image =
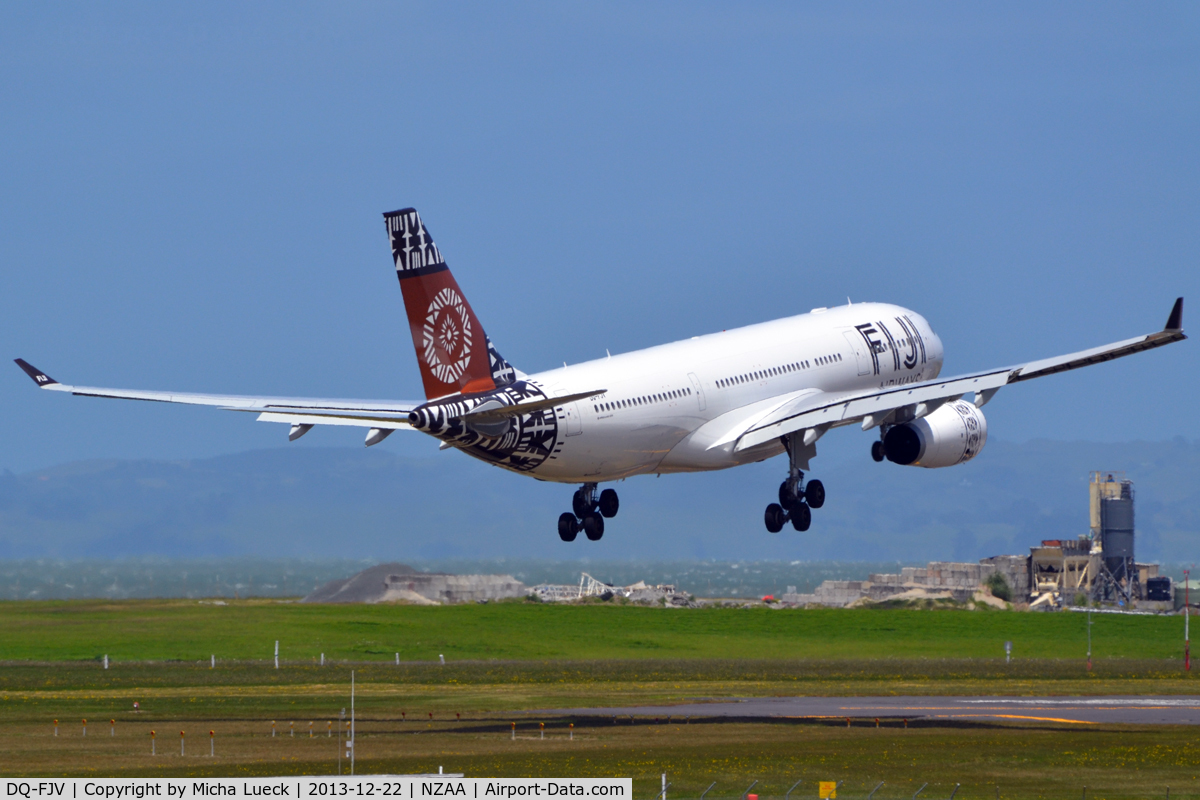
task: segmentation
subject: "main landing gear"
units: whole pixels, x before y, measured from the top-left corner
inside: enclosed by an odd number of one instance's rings
[[[558,520],[558,530],[561,540],[569,542],[575,540],[581,529],[590,541],[600,541],[604,532],[604,518],[616,517],[619,507],[619,500],[616,491],[612,489],[606,489],[596,495],[597,483],[588,483],[575,492],[573,499],[573,512],[564,512]]]
[[[790,435],[783,439],[789,454],[789,477],[780,485],[778,494],[779,502],[768,505],[765,512],[764,519],[767,530],[772,533],[779,533],[789,520],[796,531],[807,531],[811,524],[811,510],[821,508],[825,501],[825,491],[821,480],[804,481],[804,474],[801,470],[801,456],[798,445]],[[807,458],[803,464],[807,469]]]

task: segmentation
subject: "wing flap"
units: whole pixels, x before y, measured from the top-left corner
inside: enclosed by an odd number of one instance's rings
[[[269,411],[258,414],[257,421],[282,423],[296,425],[326,425],[374,428],[389,430],[413,429],[406,419],[342,415],[322,413],[281,412]]]
[[[723,447],[738,439],[769,416],[783,414],[785,407],[794,407],[805,402],[812,404],[817,402],[819,396],[827,399],[829,395],[816,389],[805,389],[740,408],[736,423],[704,449],[709,450]]]

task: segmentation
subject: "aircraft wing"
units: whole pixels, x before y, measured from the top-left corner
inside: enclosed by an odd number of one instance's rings
[[[1024,364],[898,387],[845,393],[821,393],[796,397],[755,422],[740,435],[734,449],[741,451],[798,431],[804,431],[804,445],[812,444],[829,428],[861,422],[864,430],[901,418],[905,420],[917,419],[930,413],[946,402],[956,400],[972,392],[975,405],[980,408],[1001,388],[1009,384],[1092,365],[1187,339],[1182,330],[1182,298],[1177,298],[1163,330],[1150,334],[1070,354],[1029,362]]]
[[[296,438],[315,425],[336,425],[375,428],[388,431],[410,427],[408,413],[422,403],[418,401],[381,401],[228,395],[118,389],[68,385],[60,383],[22,359],[16,359],[16,363],[40,387],[46,390],[68,392],[74,395],[210,406],[226,410],[259,413],[258,421],[289,423],[294,426],[292,438]]]

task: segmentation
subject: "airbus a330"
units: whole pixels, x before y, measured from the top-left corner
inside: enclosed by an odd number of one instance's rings
[[[258,414],[257,420],[288,424],[292,441],[320,425],[366,427],[366,446],[378,443],[397,430],[416,431],[493,465],[542,480],[581,485],[557,523],[560,539],[574,541],[581,529],[589,540],[602,539],[605,519],[618,514],[617,491],[598,485],[638,475],[721,470],[787,453],[789,471],[763,516],[767,530],[775,534],[788,524],[803,532],[826,500],[822,482],[806,478],[819,439],[832,428],[856,424],[878,434],[869,449],[874,461],[929,468],[950,467],[973,459],[987,443],[987,423],[981,408],[1004,386],[1117,358],[1182,340],[1182,297],[1176,300],[1163,330],[1092,349],[1003,368],[943,378],[944,345],[923,315],[885,302],[848,304],[528,375],[509,364],[492,343],[415,209],[409,208],[384,215],[424,389],[425,401],[377,401],[220,395],[100,388],[62,384],[19,358],[16,363],[43,389],[89,396],[202,405]]]

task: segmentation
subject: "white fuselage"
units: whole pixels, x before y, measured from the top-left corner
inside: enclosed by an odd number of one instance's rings
[[[641,474],[717,470],[757,461],[784,451],[777,441],[735,453],[733,441],[721,441],[729,431],[804,391],[841,392],[907,384],[935,378],[942,368],[943,344],[922,316],[896,305],[864,303],[827,309],[721,332],[530,375],[526,379],[554,397],[605,388],[606,393],[557,409],[559,432],[553,454],[530,473],[539,479],[564,482],[600,482]]]

